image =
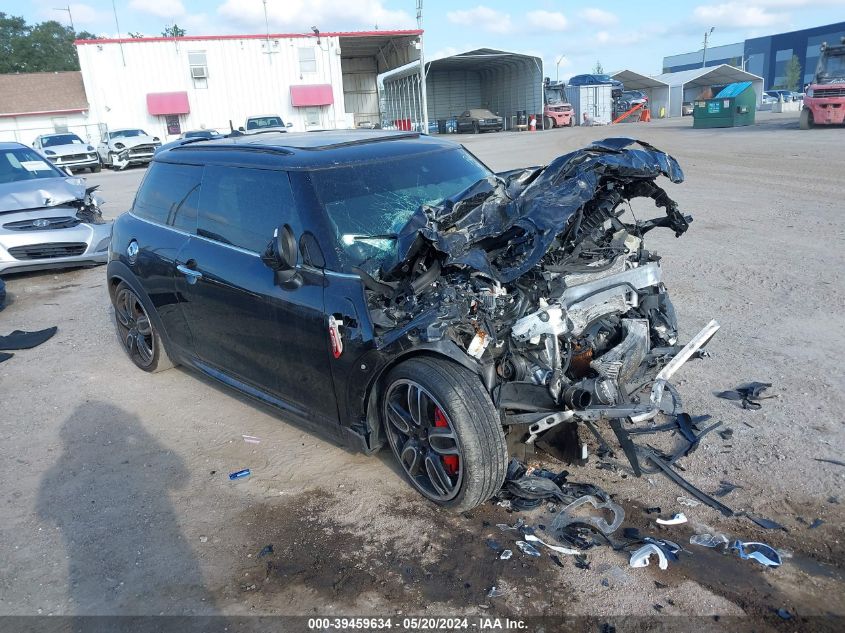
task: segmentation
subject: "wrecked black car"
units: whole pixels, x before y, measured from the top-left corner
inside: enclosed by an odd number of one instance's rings
[[[129,212],[115,222],[107,275],[120,338],[133,363],[150,372],[183,362],[367,453],[389,444],[410,483],[427,498],[458,511],[474,507],[496,493],[504,481],[509,455],[531,451],[535,445],[567,443],[561,429],[607,420],[642,422],[676,406],[670,377],[712,337],[719,325],[712,321],[685,346],[679,345],[675,312],[662,280],[659,256],[645,247],[645,234],[659,227],[683,235],[691,222],[656,182],[661,176],[680,183],[684,176],[675,159],[647,144],[629,139],[608,139],[563,156],[546,166],[495,175],[465,149],[450,142],[418,135],[357,131],[185,141],[157,154]],[[647,197],[662,211],[649,220],[627,219],[630,200]]]

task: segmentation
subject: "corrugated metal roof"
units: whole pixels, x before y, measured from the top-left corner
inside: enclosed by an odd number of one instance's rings
[[[737,96],[753,84],[749,80],[744,82],[737,82],[724,87],[714,98],[728,98]]]
[[[5,116],[85,111],[89,107],[80,71],[7,74],[0,74],[0,116]]]
[[[663,87],[668,87],[669,84],[657,78],[644,75],[631,70],[625,69],[611,74],[611,77],[622,82],[626,90],[642,90],[650,88]]]
[[[732,83],[740,81],[764,81],[761,77],[726,64],[718,66],[694,69],[672,73],[665,73],[655,76],[654,79],[660,80],[672,86],[677,86],[689,84],[696,85],[716,85]]]

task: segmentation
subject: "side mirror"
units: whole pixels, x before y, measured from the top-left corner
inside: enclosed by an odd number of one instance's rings
[[[298,258],[298,245],[291,226],[286,224],[276,229],[274,236],[261,258],[264,263],[275,272],[275,281],[277,285],[292,284],[299,285],[302,280],[296,267]]]
[[[290,122],[286,122],[288,123],[285,123],[285,127],[288,128],[294,127],[292,126],[294,125]]]
[[[242,126],[241,125],[238,129],[238,131],[243,132],[245,132],[245,128]]]

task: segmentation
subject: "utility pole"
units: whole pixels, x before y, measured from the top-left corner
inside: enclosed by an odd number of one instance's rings
[[[424,49],[423,34],[421,33],[419,37],[420,65],[420,70],[421,104],[423,124],[422,134],[428,134],[429,130],[429,125],[427,107],[427,97],[426,78]],[[417,26],[419,30],[423,31],[423,0],[417,0],[416,9]]]
[[[112,0],[113,11],[114,15],[117,33],[123,66],[126,66],[125,58],[122,41],[121,41],[121,36],[116,7],[114,0]]]
[[[62,11],[67,13],[69,17],[70,26],[72,31],[75,33],[75,31],[70,5],[66,7],[59,8],[55,8],[52,10],[58,11]]]
[[[714,31],[716,27],[711,27],[709,32],[705,32],[704,37],[703,49],[702,62],[702,68],[705,68],[706,64],[706,52],[708,44],[709,37]]]

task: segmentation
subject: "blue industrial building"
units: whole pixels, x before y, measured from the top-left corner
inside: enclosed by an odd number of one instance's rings
[[[845,34],[845,21],[834,24],[750,39],[737,43],[708,47],[703,61],[703,50],[665,57],[663,61],[663,73],[669,73],[683,71],[702,67],[702,60],[707,67],[728,64],[741,68],[755,75],[763,77],[766,89],[784,86],[786,69],[793,55],[798,57],[802,73],[802,80],[799,89],[812,80],[819,54],[819,47],[822,42],[838,43]]]

